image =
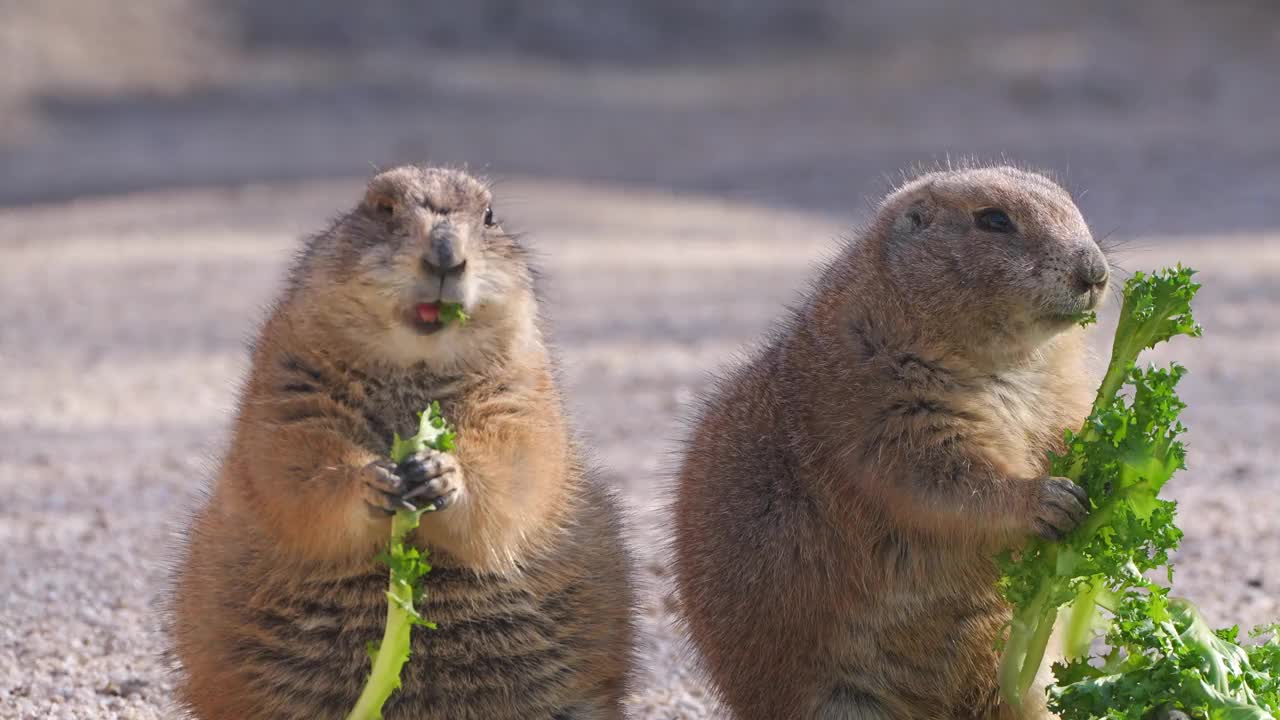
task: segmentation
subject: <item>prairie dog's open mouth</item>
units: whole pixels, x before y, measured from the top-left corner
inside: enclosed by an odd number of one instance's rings
[[[440,302],[420,302],[412,306],[407,314],[406,320],[410,327],[423,334],[435,333],[445,326],[440,319]]]

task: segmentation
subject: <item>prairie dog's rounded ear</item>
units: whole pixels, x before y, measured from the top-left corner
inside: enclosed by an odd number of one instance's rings
[[[928,227],[932,220],[931,208],[922,200],[918,200],[909,204],[898,213],[894,221],[894,230],[900,233],[910,233]]]
[[[367,210],[375,216],[388,219],[394,216],[399,209],[399,203],[391,194],[380,188],[372,186],[366,192],[364,203]]]

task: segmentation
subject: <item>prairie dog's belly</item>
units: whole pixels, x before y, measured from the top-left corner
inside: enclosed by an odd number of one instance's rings
[[[957,585],[955,577],[936,577],[937,583],[919,582],[910,587],[883,588],[883,594],[871,596],[869,602],[853,608],[837,626],[830,649],[830,666],[836,670],[831,685],[882,698],[907,717],[933,717],[939,706],[971,709],[996,703],[997,636],[1008,617],[1008,609],[991,587]]]
[[[428,575],[422,616],[437,623],[438,629],[414,628],[410,662],[402,670],[402,686],[383,707],[386,720],[549,718],[564,710],[580,662],[568,646],[574,622],[566,613],[571,603],[572,588],[539,597],[496,576],[478,576],[467,571],[438,568]],[[354,703],[371,669],[366,645],[381,639],[386,611],[386,574],[380,573],[314,582],[303,595],[268,597],[241,609],[242,628],[230,640],[231,662],[239,667],[249,691],[263,699],[263,707],[278,706],[270,717],[343,718]]]

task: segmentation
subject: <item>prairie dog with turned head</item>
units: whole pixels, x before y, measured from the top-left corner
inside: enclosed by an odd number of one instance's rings
[[[1032,535],[1055,539],[1076,526],[1086,512],[1087,500],[1070,480],[1046,476],[1048,450],[1060,448],[1064,429],[1080,426],[1094,392],[1079,314],[1098,306],[1106,289],[1109,265],[1068,193],[1042,175],[1003,166],[928,173],[885,197],[868,227],[827,266],[804,301],[753,359],[727,374],[709,393],[684,453],[675,503],[677,585],[687,631],[722,699],[743,720],[783,718],[909,720],[1020,717],[1001,703],[997,688],[997,636],[1010,613],[997,591],[993,554]],[[1022,708],[1022,717],[1043,713],[1043,706]]]

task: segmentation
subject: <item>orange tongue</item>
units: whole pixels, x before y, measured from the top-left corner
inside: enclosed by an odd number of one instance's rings
[[[439,317],[439,303],[421,303],[416,306],[416,312],[418,319],[425,323],[434,323],[438,321]]]

